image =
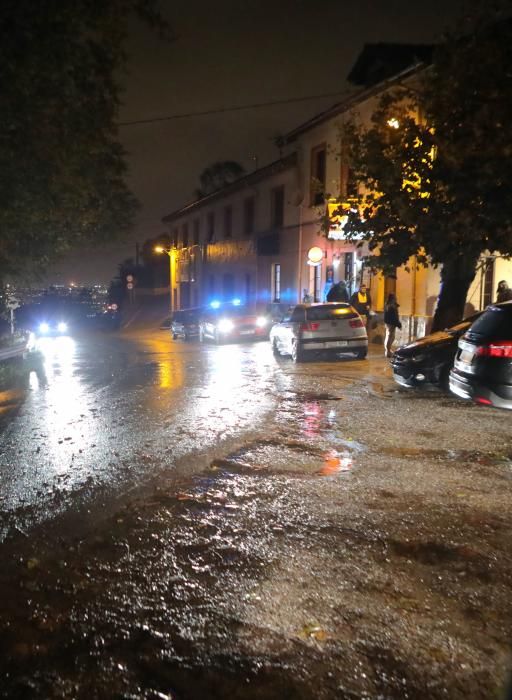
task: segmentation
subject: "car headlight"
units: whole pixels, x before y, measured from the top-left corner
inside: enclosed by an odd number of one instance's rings
[[[57,328],[58,332],[63,333],[67,331],[67,324],[64,322],[59,322]]]
[[[49,324],[45,322],[43,322],[39,324],[39,332],[43,334],[45,334],[49,332],[50,328]]]
[[[217,328],[220,332],[225,333],[232,331],[234,327],[234,322],[229,319],[220,319],[217,325]]]
[[[265,317],[257,317],[256,321],[256,325],[261,328],[267,325],[268,323],[268,319]]]

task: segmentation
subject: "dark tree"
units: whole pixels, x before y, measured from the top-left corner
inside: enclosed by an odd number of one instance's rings
[[[70,3],[59,0],[3,0],[0,7],[0,234],[0,279],[7,273],[16,273],[28,266],[41,267],[61,253],[83,241],[100,243],[121,234],[130,228],[137,203],[125,184],[126,167],[125,154],[119,142],[115,123],[120,103],[122,73],[127,59],[124,49],[128,25],[134,15],[165,36],[169,30],[158,11],[157,0],[76,0]]]
[[[200,187],[196,192],[199,199],[225,187],[245,175],[245,171],[242,165],[233,161],[223,161],[212,164],[204,170],[199,177],[200,183]]]
[[[368,129],[352,122],[345,128],[342,138],[357,178],[366,191],[352,203],[345,231],[350,239],[359,240],[360,234],[368,242],[371,254],[369,260],[374,267],[390,272],[413,259],[415,264],[440,266],[442,281],[433,323],[434,329],[446,327],[462,317],[468,289],[474,278],[480,256],[484,252],[512,255],[512,198],[509,191],[512,178],[512,23],[480,18],[469,32],[448,38],[435,52],[432,66],[425,69],[418,89],[398,90],[384,95]]]

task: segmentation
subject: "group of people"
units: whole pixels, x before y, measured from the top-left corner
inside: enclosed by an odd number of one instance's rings
[[[333,285],[326,296],[326,301],[333,302],[344,302],[349,303],[357,310],[360,315],[368,320],[371,310],[371,297],[366,285],[362,284],[359,289],[359,290],[350,296],[345,282],[342,280]]]

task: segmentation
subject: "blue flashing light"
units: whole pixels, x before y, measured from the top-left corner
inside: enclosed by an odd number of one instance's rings
[[[233,299],[232,304],[235,306],[240,306],[241,304],[241,300],[237,298],[235,299]]]
[[[210,302],[210,307],[214,309],[216,309],[220,308],[220,301],[215,301],[217,300]]]

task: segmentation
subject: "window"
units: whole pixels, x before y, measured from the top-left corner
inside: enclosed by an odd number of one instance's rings
[[[189,243],[188,238],[189,238],[188,231],[188,225],[189,224],[185,223],[182,228],[182,246],[183,248],[187,248]]]
[[[281,298],[281,265],[277,263],[272,264],[271,271],[271,294],[273,302],[280,302]]]
[[[322,265],[320,264],[318,265],[310,266],[309,289],[310,293],[312,296],[315,303],[321,301],[321,287],[322,269]]]
[[[214,212],[209,212],[207,216],[207,243],[213,243],[215,236],[215,216]]]
[[[248,197],[244,202],[244,233],[248,235],[252,234],[254,232],[255,214],[255,201],[254,197]]]
[[[357,318],[357,314],[347,303],[342,303],[335,306],[331,305],[327,306],[316,306],[306,309],[306,321],[340,320],[340,318],[347,319]]]
[[[500,307],[492,307],[484,312],[472,325],[467,334],[472,337],[480,336],[489,340],[512,340],[512,325],[511,320],[512,316],[509,308]]]
[[[200,220],[196,218],[193,222],[193,245],[198,245],[200,242]]]
[[[485,262],[485,266],[483,276],[483,280],[482,308],[484,308],[493,302],[493,289],[495,261],[494,257],[488,257]]]
[[[299,306],[296,306],[293,310],[292,314],[291,315],[291,321],[294,322],[301,322],[305,321],[305,309]]]
[[[275,187],[271,192],[271,226],[274,228],[281,228],[284,223],[284,186]]]
[[[326,150],[325,143],[316,147],[311,152],[311,186],[310,201],[312,206],[320,205],[324,202],[326,179]]]
[[[229,205],[224,208],[224,238],[232,238],[232,206]]]

